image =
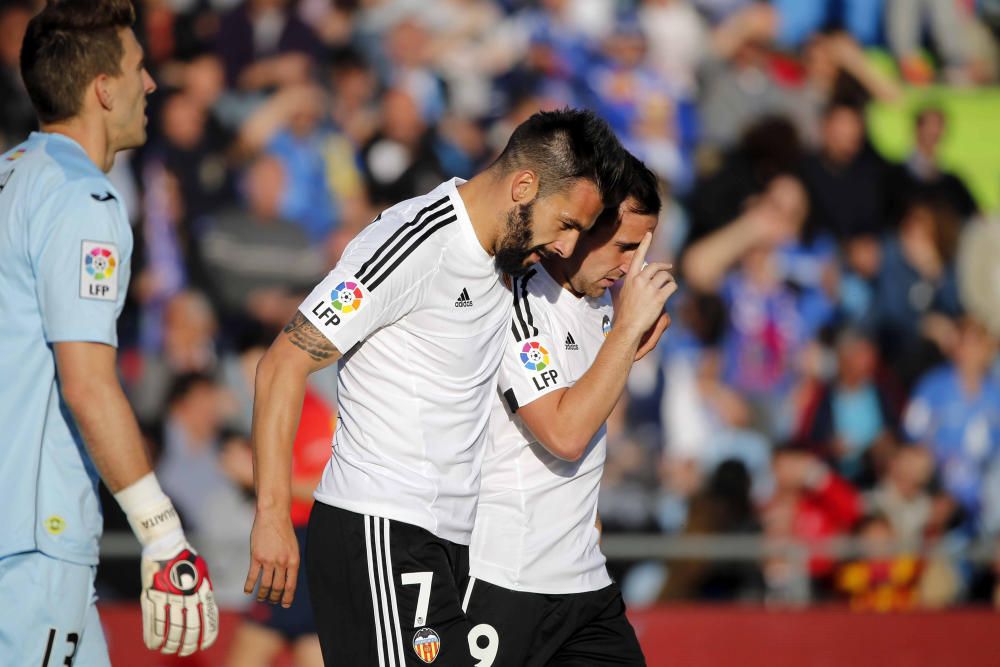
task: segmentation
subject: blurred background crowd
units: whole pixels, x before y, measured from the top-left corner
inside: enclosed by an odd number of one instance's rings
[[[636,367],[612,424],[601,511],[605,534],[734,535],[818,545],[839,537],[858,537],[854,553],[811,552],[802,570],[779,551],[748,560],[642,559],[612,563],[633,605],[668,600],[840,600],[862,609],[903,609],[964,603],[1000,604],[1000,555],[991,555],[1000,531],[1000,367],[996,334],[967,308],[976,291],[1000,284],[993,262],[965,258],[970,229],[1000,202],[1000,93],[997,88],[1000,1],[980,0],[137,0],[137,31],[158,89],[149,99],[149,143],[117,160],[111,177],[126,200],[136,238],[131,294],[120,324],[120,368],[162,482],[213,568],[222,606],[240,608],[253,504],[249,440],[254,365],[308,290],[329,270],[348,241],[386,206],[427,191],[453,175],[468,177],[491,161],[516,125],[536,110],[570,105],[593,108],[609,121],[626,146],[659,175],[667,201],[654,242],[655,258],[673,262],[682,287],[671,306],[674,322],[657,351]],[[19,36],[39,2],[4,0],[0,14],[0,149],[13,147],[36,125],[17,70]],[[336,414],[336,373],[314,378],[296,445],[297,523],[304,523],[312,488],[327,460]],[[133,593],[134,571],[102,568],[104,598]],[[107,530],[128,529],[112,503],[105,503]]]

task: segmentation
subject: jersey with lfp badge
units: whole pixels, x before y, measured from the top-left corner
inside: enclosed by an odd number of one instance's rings
[[[38,550],[53,557],[86,565],[97,564],[102,520],[97,491],[98,476],[58,388],[53,343],[76,341],[117,345],[116,321],[124,302],[129,278],[132,237],[126,212],[110,181],[76,142],[62,135],[36,132],[25,142],[0,157],[0,405],[0,504],[4,509],[3,528],[0,532],[0,557],[19,552]]]
[[[494,400],[491,419],[491,440],[483,466],[483,477],[470,556],[470,575],[509,590],[549,594],[579,593],[603,588],[611,583],[599,545],[599,533],[596,527],[598,492],[606,454],[606,429],[603,425],[590,442],[580,460],[571,463],[551,455],[516,415],[518,409],[549,393],[572,386],[592,365],[611,326],[612,308],[608,294],[598,299],[578,298],[551,278],[540,264],[523,276],[513,280],[514,314],[501,367],[498,399]]]
[[[349,244],[337,266],[300,307],[301,312],[344,354],[339,363],[339,417],[334,439],[336,450],[314,495],[318,501],[347,510],[414,524],[443,539],[467,546],[472,530],[493,392],[510,316],[510,299],[492,258],[481,246],[456,187],[464,181],[454,178],[428,194],[401,203],[385,211]]]

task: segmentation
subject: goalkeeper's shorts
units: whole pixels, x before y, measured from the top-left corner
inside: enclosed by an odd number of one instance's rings
[[[0,600],[4,601],[0,614],[0,663],[4,664],[49,667],[72,665],[83,667],[111,667],[106,642],[97,612],[94,582],[97,567],[77,564],[52,558],[37,551],[8,556],[0,559]]]

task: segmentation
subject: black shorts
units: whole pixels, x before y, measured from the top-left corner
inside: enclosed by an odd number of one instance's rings
[[[468,640],[470,627],[462,608],[461,585],[468,570],[468,547],[446,541],[414,525],[347,511],[316,501],[311,512],[306,557],[312,604],[325,663],[332,666],[357,667],[418,667],[429,663],[446,667],[473,665]]]
[[[466,611],[473,628],[469,643],[480,662],[480,667],[598,667],[617,666],[644,667],[646,663],[634,631],[625,614],[625,605],[616,583],[598,591],[569,594],[543,594],[513,591],[476,579],[470,579],[465,593],[467,598]]]
[[[301,567],[299,574],[296,593],[292,604],[288,609],[265,602],[254,602],[245,614],[247,620],[280,633],[286,641],[294,642],[303,637],[317,633],[309,594],[308,573]],[[299,544],[300,558],[304,561],[307,538],[307,526],[296,526],[295,533]]]

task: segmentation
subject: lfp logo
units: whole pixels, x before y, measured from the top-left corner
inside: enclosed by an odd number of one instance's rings
[[[533,371],[540,371],[545,369],[550,364],[549,352],[536,341],[531,341],[525,343],[520,354],[520,358],[526,369]]]
[[[312,313],[321,321],[324,326],[336,326],[340,324],[342,315],[346,316],[359,310],[364,300],[364,291],[361,285],[353,281],[342,281],[330,293],[330,302],[322,300],[313,306]]]
[[[88,274],[96,280],[103,280],[109,278],[113,275],[116,265],[115,259],[112,254],[111,250],[99,246],[92,248],[85,258],[85,269]]]
[[[602,330],[604,337],[608,336],[610,332],[612,327],[612,323],[610,317],[604,314],[602,322]]]
[[[541,391],[558,383],[558,372],[553,367],[546,370],[551,364],[549,353],[538,341],[529,341],[524,344],[520,353],[520,359],[526,369],[538,373],[532,376],[533,383],[537,390]]]
[[[345,314],[359,310],[363,301],[363,293],[361,287],[354,282],[346,281],[341,283],[331,292],[332,306]]]

